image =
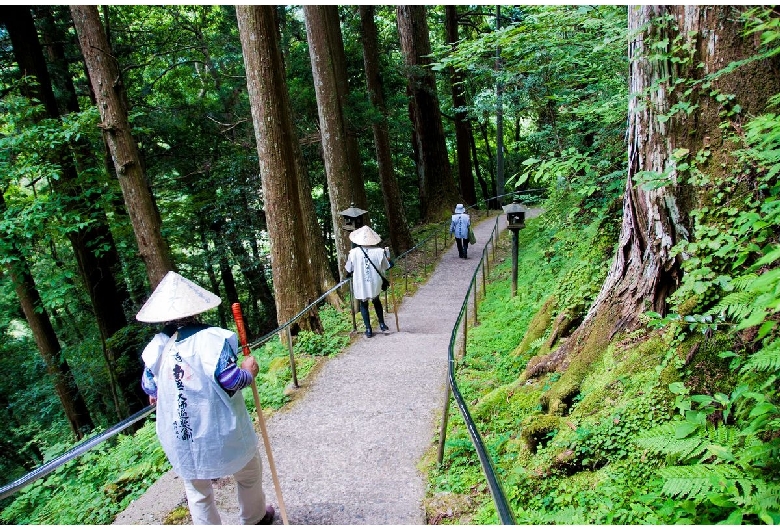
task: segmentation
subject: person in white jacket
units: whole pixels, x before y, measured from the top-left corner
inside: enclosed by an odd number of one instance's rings
[[[241,524],[272,524],[275,509],[266,503],[266,497],[262,487],[262,470],[256,434],[241,392],[257,375],[259,368],[254,356],[246,356],[239,366],[237,362],[238,343],[236,334],[228,330],[200,324],[195,316],[220,305],[221,299],[171,270],[162,280],[136,316],[138,321],[152,323],[166,323],[165,328],[151,340],[142,353],[145,368],[141,383],[152,404],[156,404],[156,430],[160,443],[174,470],[183,481],[193,524],[222,524],[212,489],[212,480],[230,475],[235,477]]]
[[[463,204],[457,204],[451,221],[450,232],[455,237],[459,255],[460,258],[467,259],[467,255],[469,242],[469,235],[470,219],[469,215],[465,213],[465,208]]]
[[[372,301],[374,308],[376,312],[380,330],[384,333],[388,333],[389,329],[384,320],[383,309],[379,295],[380,295],[383,279],[387,270],[391,267],[388,256],[388,250],[377,246],[381,241],[381,236],[366,225],[350,233],[349,238],[356,246],[351,249],[345,264],[345,269],[352,277],[353,296],[359,301],[359,307],[366,330],[365,334],[368,339],[373,336],[368,307],[368,300]]]

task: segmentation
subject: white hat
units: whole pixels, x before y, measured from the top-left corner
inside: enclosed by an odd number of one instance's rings
[[[350,233],[349,237],[352,242],[358,245],[367,246],[378,245],[381,241],[381,236],[368,226],[364,226]]]
[[[466,212],[463,204],[457,204],[455,208],[454,213],[458,214]]]
[[[221,299],[214,294],[202,288],[175,272],[170,271],[160,282],[136,316],[137,321],[150,323],[167,322],[190,316],[199,314],[219,306]]]

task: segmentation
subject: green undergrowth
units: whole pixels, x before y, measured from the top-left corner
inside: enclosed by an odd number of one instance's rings
[[[663,387],[668,378],[659,377],[659,368],[669,354],[663,340],[635,341],[629,337],[599,353],[587,366],[562,373],[552,373],[532,380],[522,377],[526,362],[542,348],[555,319],[572,307],[585,292],[590,297],[603,279],[596,271],[602,267],[610,249],[599,230],[587,230],[589,238],[561,235],[558,242],[570,258],[556,262],[547,252],[550,226],[542,219],[530,221],[521,238],[517,296],[511,297],[511,261],[503,257],[493,271],[487,298],[479,307],[479,326],[470,330],[466,357],[458,363],[457,380],[493,462],[518,524],[601,524],[638,522],[631,500],[648,493],[647,485],[660,459],[637,449],[630,440],[638,433],[670,418],[669,391]],[[429,499],[458,495],[468,496],[469,510],[449,516],[436,513],[434,504],[428,503],[428,521],[458,524],[497,524],[494,504],[465,426],[457,414],[451,414],[442,468],[429,465]],[[547,410],[550,402],[566,394],[567,413]],[[501,254],[506,253],[508,236],[502,239]],[[532,341],[523,340],[530,332],[535,337]]]
[[[550,236],[551,221],[543,219],[529,221],[521,236],[517,295],[511,296],[510,234],[503,236],[484,302],[479,304],[479,326],[469,329],[467,354],[457,362],[456,379],[493,462],[517,524],[692,524],[778,522],[778,416],[775,372],[780,366],[776,340],[752,356],[754,334],[740,336],[741,349],[734,353],[735,329],[716,325],[716,319],[702,315],[649,315],[651,326],[617,336],[604,347],[587,350],[587,355],[573,360],[566,370],[528,379],[523,370],[530,357],[549,351],[551,331],[570,313],[576,316],[583,292],[587,303],[603,279],[596,271],[606,269],[605,258],[611,252],[603,231],[585,227],[586,237],[573,233]],[[497,513],[471,440],[459,414],[451,411],[442,468],[431,462],[426,465],[429,481],[426,505],[429,524],[497,524]],[[557,263],[547,251],[551,242],[570,257]],[[763,276],[777,285],[771,269],[763,268],[763,275],[749,276],[753,283]],[[692,311],[696,304],[688,299],[674,308]],[[764,307],[776,302],[777,294],[758,299]],[[759,267],[779,258],[776,250],[758,263]],[[768,336],[774,324],[762,326]]]
[[[691,239],[678,242],[672,253],[680,258],[684,274],[663,315],[651,311],[639,316],[640,325],[611,337],[606,334],[615,317],[607,310],[588,321],[588,336],[571,335],[582,320],[609,267],[618,223],[608,207],[586,216],[575,206],[565,209],[549,208],[549,215],[528,222],[521,236],[517,296],[511,297],[511,265],[506,257],[508,236],[504,238],[485,301],[479,305],[479,327],[470,330],[465,357],[458,360],[456,379],[475,420],[518,524],[780,524],[780,366],[780,231],[780,113],[780,96],[773,97],[768,113],[754,118],[729,139],[738,147],[729,152],[739,163],[727,172],[705,172],[706,149],[692,155],[681,177],[701,195],[699,207],[691,211]],[[498,518],[471,440],[457,412],[451,413],[442,468],[429,462],[428,521],[443,524],[496,524]],[[524,369],[528,361],[553,352],[573,336],[580,340],[556,373]],[[775,19],[757,26],[777,38]]]
[[[141,496],[170,467],[157,439],[153,418],[132,435],[121,434],[103,443],[53,472],[44,479],[36,481],[15,495],[13,502],[0,513],[0,521],[5,524],[108,524],[135,499]],[[296,372],[299,381],[305,380],[320,360],[338,353],[348,344],[351,326],[345,313],[326,306],[320,312],[325,332],[321,335],[311,336],[301,333],[295,343]],[[292,376],[287,345],[276,338],[251,352],[261,368],[256,381],[261,403],[267,415],[280,408],[292,398],[288,389]],[[251,414],[255,416],[254,400],[250,389],[244,389],[243,395]],[[50,454],[54,457],[67,451],[67,446],[50,447]]]
[[[134,500],[140,497],[170,466],[157,439],[153,414],[134,434],[117,435],[20,491],[0,513],[0,524],[45,524],[49,525],[82,524],[101,525],[109,523]],[[324,359],[340,354],[348,346],[353,337],[349,306],[338,310],[326,304],[319,310],[324,332],[319,334],[301,330],[294,339],[295,370],[299,382],[305,381]],[[271,414],[295,398],[295,392],[291,392],[292,372],[286,336],[274,338],[251,352],[259,364],[260,372],[256,380],[260,401],[266,414]],[[441,254],[442,247],[453,243],[440,235],[438,239],[439,254],[434,256],[432,242],[426,261],[420,257],[421,252],[410,252],[408,271],[408,295],[412,293],[430,277]],[[64,443],[47,448],[47,461],[71,449]],[[441,224],[416,229],[414,238],[421,240],[441,228]],[[249,389],[244,389],[243,396],[251,415],[256,417],[253,395]],[[406,293],[398,281],[395,286],[399,302]]]
[[[497,473],[513,502],[520,502],[519,492],[527,490],[526,481],[544,472],[543,463],[533,464],[532,460],[554,457],[535,454],[536,445],[548,443],[559,431],[572,430],[560,417],[547,414],[541,403],[561,376],[557,373],[538,380],[523,380],[522,375],[529,358],[539,353],[555,320],[563,314],[581,312],[582,300],[594,297],[603,278],[605,264],[611,251],[610,238],[614,233],[615,217],[593,216],[583,230],[574,230],[562,213],[574,206],[562,197],[548,203],[546,215],[526,222],[526,228],[519,233],[518,277],[516,295],[512,296],[511,234],[507,231],[500,238],[485,297],[478,305],[478,325],[469,329],[466,356],[457,364],[456,379],[489,452],[494,458]],[[458,414],[451,412],[442,469],[434,464],[428,465],[429,489],[427,508],[428,522],[462,524],[497,523],[492,499],[484,483],[484,476],[465,427]],[[441,512],[436,503],[449,496],[467,496],[470,510]]]

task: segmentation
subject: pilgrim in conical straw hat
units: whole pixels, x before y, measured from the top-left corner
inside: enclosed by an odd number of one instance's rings
[[[381,236],[368,226],[364,226],[351,232],[349,236],[350,240],[357,245],[364,246],[369,246],[378,245],[381,241]]]
[[[168,322],[199,314],[216,307],[221,303],[221,298],[204,289],[175,272],[169,271],[161,281],[136,316],[137,321],[149,323]]]

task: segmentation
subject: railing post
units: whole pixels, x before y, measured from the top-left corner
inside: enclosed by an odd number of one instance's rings
[[[474,322],[474,326],[477,326],[479,324],[478,319],[477,305],[478,303],[477,296],[478,290],[478,286],[475,281],[472,285],[473,293],[473,302]]]
[[[486,270],[483,264],[482,273],[482,281],[483,295],[483,299],[486,298]]]
[[[290,359],[290,365],[292,374],[293,382],[295,389],[299,387],[295,362],[294,356],[293,341],[292,336],[291,329],[289,326],[286,330],[288,346],[289,353]]]
[[[440,436],[438,452],[438,464],[441,466],[443,462],[444,451],[444,447],[446,440],[446,436],[448,421],[450,398],[450,383],[448,377],[445,386],[445,393],[444,408],[442,416],[442,421],[440,431]]]
[[[466,347],[468,332],[468,304],[464,304],[463,327],[463,340],[462,353],[462,357],[465,357],[467,348]]]

